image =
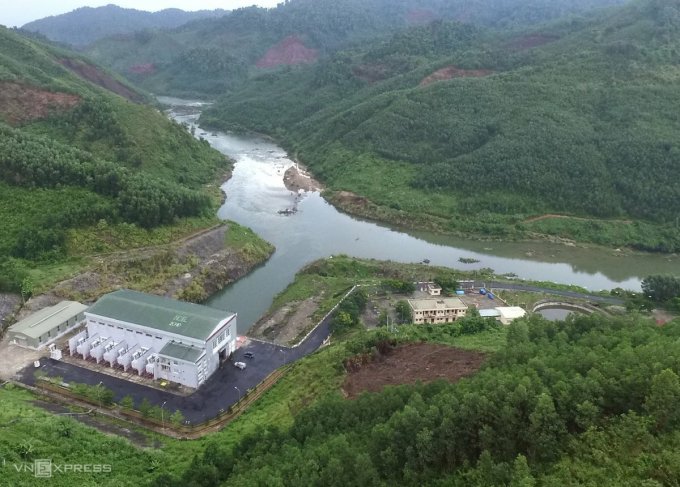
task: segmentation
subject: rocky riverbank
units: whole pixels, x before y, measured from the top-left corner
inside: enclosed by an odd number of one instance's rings
[[[76,300],[85,303],[93,302],[101,295],[122,288],[129,288],[196,302],[202,301],[218,290],[240,278],[265,261],[274,252],[274,247],[258,237],[250,230],[235,223],[230,222],[198,233],[179,241],[162,246],[119,252],[98,259],[92,268],[70,279],[61,282],[48,292],[31,298],[17,315],[19,319],[42,308],[66,299]]]

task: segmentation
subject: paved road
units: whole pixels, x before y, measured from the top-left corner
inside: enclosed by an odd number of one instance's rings
[[[233,360],[245,362],[248,366],[243,370],[236,368],[232,362],[225,362],[221,368],[217,370],[209,380],[194,393],[188,396],[179,396],[175,394],[88,369],[84,362],[82,367],[69,363],[47,359],[42,360],[43,365],[41,369],[49,376],[61,376],[65,382],[82,383],[95,386],[100,383],[112,391],[116,402],[128,395],[134,399],[135,405],[139,407],[144,397],[153,405],[161,406],[170,415],[176,410],[181,411],[187,421],[192,424],[199,423],[212,418],[236,403],[241,395],[258,384],[272,372],[284,364],[293,362],[316,351],[330,334],[330,316],[312,331],[308,337],[297,347],[290,348],[251,339],[234,353]],[[34,373],[35,369],[32,365],[23,369],[19,374],[19,380],[31,386],[35,383]],[[252,352],[255,358],[249,359],[244,357],[244,352]]]

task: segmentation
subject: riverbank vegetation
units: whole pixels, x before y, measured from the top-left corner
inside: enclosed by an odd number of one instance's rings
[[[0,63],[0,213],[3,230],[0,234],[0,291],[20,292],[23,280],[31,278],[37,292],[91,264],[90,255],[168,242],[216,224],[213,213],[217,204],[213,190],[230,166],[230,162],[206,143],[197,141],[178,124],[170,121],[154,107],[142,104],[145,97],[109,73],[68,51],[45,44],[0,27],[0,45],[3,54]]]
[[[481,234],[492,238],[519,239],[547,237],[661,252],[680,250],[680,231],[676,223],[680,188],[670,173],[678,150],[668,127],[680,128],[674,115],[680,108],[680,100],[674,87],[679,4],[640,0],[617,9],[541,26],[525,32],[493,33],[457,23],[437,22],[396,34],[391,39],[348,50],[314,66],[262,76],[226,96],[203,116],[203,123],[225,128],[244,127],[273,134],[336,194],[353,193],[363,198],[330,199],[353,213],[451,233]]]

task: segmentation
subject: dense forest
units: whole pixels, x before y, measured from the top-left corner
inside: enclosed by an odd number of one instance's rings
[[[177,9],[166,9],[155,12],[149,12],[123,8],[110,4],[102,7],[82,7],[65,14],[52,16],[27,23],[22,28],[28,31],[40,33],[51,40],[79,47],[85,46],[101,38],[115,36],[128,35],[138,31],[174,28],[194,20],[221,16],[226,14],[226,10],[204,10],[188,12]]]
[[[237,86],[262,69],[256,66],[270,48],[291,39],[295,41],[275,63],[279,66],[301,62],[294,55],[305,49],[313,51],[322,58],[351,45],[359,45],[406,27],[440,19],[459,20],[473,24],[502,28],[517,28],[594,8],[621,4],[626,0],[478,0],[474,2],[460,0],[288,0],[271,9],[252,7],[236,10],[220,18],[200,20],[171,30],[139,32],[132,36],[103,39],[88,47],[87,52],[92,58],[122,74],[152,92],[183,95],[214,96]],[[308,52],[306,63],[316,58]],[[286,54],[292,54],[293,61]]]
[[[660,329],[639,318],[609,319],[598,314],[554,324],[537,317],[511,324],[505,348],[494,355],[477,375],[453,385],[442,381],[424,385],[390,387],[379,393],[367,393],[352,401],[332,394],[300,412],[289,429],[269,424],[229,448],[212,441],[179,479],[161,473],[154,486],[268,485],[459,485],[464,486],[600,485],[605,486],[674,485],[680,463],[677,447],[680,436],[680,414],[676,404],[680,397],[678,350],[680,331],[677,322]],[[356,353],[384,347],[388,336],[380,333],[347,344]]]
[[[415,215],[425,213],[443,220],[443,230],[473,231],[503,236],[536,232],[659,251],[677,251],[680,246],[676,217],[680,208],[680,184],[674,175],[680,155],[678,143],[680,100],[675,77],[680,61],[680,2],[640,0],[584,18],[575,17],[522,32],[496,33],[456,23],[438,22],[400,32],[388,40],[340,53],[314,66],[258,77],[239,90],[224,96],[202,121],[222,128],[251,128],[273,134],[294,151],[333,189],[354,191],[381,205]],[[533,214],[557,213],[609,221],[566,221],[561,224],[525,223]]]
[[[227,163],[220,154],[211,150],[206,142],[196,141],[183,127],[170,121],[154,107],[135,103],[88,81],[87,74],[135,101],[146,98],[109,73],[68,51],[50,46],[3,28],[0,32],[0,190],[0,217],[3,227],[0,239],[0,290],[19,291],[30,270],[38,266],[49,266],[69,259],[68,248],[69,229],[94,227],[101,224],[127,223],[142,228],[151,228],[174,223],[180,219],[205,215],[215,203],[205,192],[204,185],[213,181],[219,172],[226,169]],[[83,73],[71,70],[72,66],[81,67]]]

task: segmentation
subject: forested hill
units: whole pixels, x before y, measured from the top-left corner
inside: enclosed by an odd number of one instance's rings
[[[247,127],[275,134],[300,156],[332,189],[353,191],[382,206],[405,212],[415,224],[436,220],[438,229],[479,232],[501,236],[547,233],[616,246],[627,245],[651,250],[676,251],[680,249],[676,218],[680,210],[680,118],[680,91],[676,88],[680,74],[680,1],[642,0],[586,18],[574,18],[518,33],[494,35],[459,24],[436,23],[399,33],[390,40],[343,53],[308,69],[262,76],[222,100],[204,116],[204,122],[223,127]],[[530,218],[552,212],[585,218],[534,221]],[[588,217],[617,220],[595,222]]]
[[[166,9],[156,12],[149,12],[132,9],[127,9],[112,4],[96,8],[88,7],[80,8],[64,14],[44,18],[25,24],[22,28],[32,32],[39,32],[51,40],[75,46],[85,46],[101,38],[113,36],[128,35],[138,31],[150,29],[174,28],[194,20],[221,16],[227,13],[223,9],[188,12],[178,9]]]
[[[174,222],[180,218],[205,214],[213,204],[203,191],[203,185],[212,181],[226,162],[205,143],[198,142],[180,126],[169,121],[156,108],[132,102],[108,89],[139,99],[144,97],[100,68],[70,52],[45,45],[4,28],[0,28],[0,226],[0,290],[17,289],[25,268],[38,264],[48,265],[68,259],[69,229],[123,223],[149,228]]]
[[[237,10],[221,18],[197,21],[176,29],[157,32],[145,32],[132,36],[103,39],[89,47],[87,52],[95,60],[114,69],[152,92],[169,94],[214,96],[232,88],[262,70],[311,63],[351,44],[359,44],[409,26],[426,24],[436,19],[446,19],[486,26],[505,27],[523,26],[594,8],[621,4],[625,0],[478,0],[474,2],[467,0],[289,0],[272,9],[252,7]]]

